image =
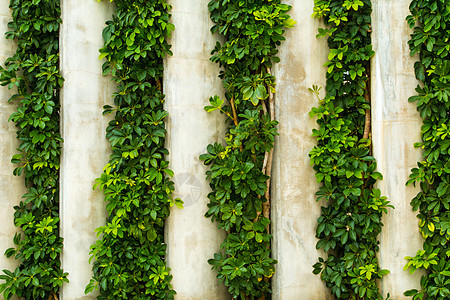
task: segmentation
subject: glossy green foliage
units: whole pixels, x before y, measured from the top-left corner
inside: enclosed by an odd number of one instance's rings
[[[381,299],[376,280],[389,272],[380,269],[376,255],[379,248],[377,238],[382,228],[381,218],[390,205],[379,189],[374,188],[375,180],[382,179],[382,175],[376,171],[376,162],[371,153],[371,144],[370,135],[365,137],[366,111],[370,110],[369,76],[370,60],[374,53],[371,44],[371,15],[372,8],[370,0],[316,0],[313,17],[323,19],[327,27],[319,29],[318,37],[327,37],[330,50],[328,57],[326,95],[324,99],[319,98],[320,87],[315,86],[310,90],[318,95],[320,106],[312,108],[310,115],[318,120],[319,129],[313,129],[313,135],[317,140],[317,145],[310,153],[311,162],[316,172],[317,181],[323,184],[315,196],[328,206],[322,206],[315,237],[319,239],[316,247],[326,252],[327,256],[315,264],[313,273],[319,275],[338,299]]]
[[[10,7],[13,19],[8,25],[10,31],[6,32],[6,37],[15,41],[17,45],[16,53],[6,60],[4,68],[0,66],[0,83],[17,92],[8,100],[19,104],[17,110],[9,117],[17,126],[17,137],[20,141],[19,153],[13,156],[11,162],[18,165],[14,171],[14,175],[22,175],[28,190],[19,205],[15,207],[14,224],[22,230],[14,236],[15,248],[8,249],[5,253],[8,257],[12,256],[21,263],[14,271],[2,270],[0,289],[5,299],[9,299],[14,295],[28,299],[47,299],[56,295],[64,282],[68,282],[66,273],[61,269],[60,256],[62,248],[62,239],[59,235],[59,176],[61,139],[59,131],[59,91],[63,83],[59,70],[59,52],[60,4],[59,0],[10,0]]]
[[[229,126],[226,136],[226,146],[216,143],[207,147],[207,153],[199,157],[211,168],[206,172],[212,191],[208,196],[210,202],[206,216],[217,222],[219,228],[227,231],[227,236],[221,247],[224,251],[215,254],[213,259],[208,261],[218,273],[217,277],[226,285],[233,298],[255,299],[269,296],[271,292],[270,278],[275,271],[274,266],[276,262],[271,256],[270,244],[271,236],[268,231],[270,220],[263,213],[263,202],[267,204],[267,166],[268,154],[273,148],[277,122],[271,118],[270,110],[273,105],[270,99],[275,90],[275,78],[269,73],[273,63],[279,61],[277,47],[284,38],[285,27],[292,27],[295,23],[287,13],[291,7],[278,1],[260,0],[238,1],[211,0],[208,5],[211,19],[215,24],[210,31],[224,35],[224,41],[216,43],[211,60],[219,64],[223,68],[219,76],[222,80],[226,90],[225,99],[215,96],[210,98],[210,105],[204,108],[208,112],[219,110],[226,115]]]
[[[108,215],[107,224],[95,230],[99,239],[91,248],[91,257],[94,275],[86,289],[86,294],[97,288],[101,294],[96,299],[173,299],[175,293],[170,283],[172,277],[165,263],[166,247],[164,240],[164,222],[169,215],[169,209],[174,204],[181,206],[181,200],[172,198],[174,184],[170,179],[173,173],[168,167],[168,162],[165,158],[168,152],[164,145],[166,135],[165,120],[167,113],[163,108],[164,97],[161,85],[163,73],[163,58],[171,52],[167,39],[175,27],[169,22],[171,6],[164,0],[155,1],[133,0],[115,0],[116,9],[112,20],[108,21],[103,31],[104,47],[100,49],[100,57],[107,60],[103,66],[103,74],[111,74],[117,86],[117,91],[114,95],[114,106],[104,106],[104,114],[114,113],[115,117],[108,125],[106,136],[111,143],[112,153],[101,177],[97,179],[94,188],[98,187],[104,192]]]
[[[419,54],[419,60],[415,64],[415,74],[420,83],[416,89],[417,95],[410,97],[408,101],[417,103],[417,108],[423,120],[421,130],[422,142],[416,143],[415,147],[423,149],[423,161],[419,162],[417,168],[413,168],[408,184],[420,184],[421,190],[411,202],[414,211],[419,211],[419,230],[425,240],[423,250],[419,250],[414,257],[406,257],[408,262],[404,269],[409,268],[412,273],[417,269],[427,270],[421,281],[421,290],[410,290],[404,293],[416,299],[450,299],[450,250],[449,246],[450,236],[450,160],[449,156],[450,136],[450,124],[448,116],[450,109],[450,3],[445,0],[413,0],[410,5],[411,15],[407,16],[407,21],[413,32],[409,44],[412,55]]]

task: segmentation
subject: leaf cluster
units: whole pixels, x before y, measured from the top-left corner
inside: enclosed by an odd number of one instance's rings
[[[23,200],[15,207],[14,224],[22,230],[14,236],[15,248],[7,249],[5,253],[8,258],[12,256],[21,263],[14,271],[2,270],[0,289],[5,299],[10,299],[14,296],[22,297],[26,299],[47,299],[56,295],[64,282],[68,282],[67,275],[61,268],[60,255],[62,248],[62,239],[59,235],[59,174],[61,147],[59,105],[59,91],[63,83],[59,68],[59,30],[61,22],[60,13],[60,0],[10,0],[10,7],[12,14],[12,21],[8,23],[9,30],[5,36],[17,43],[16,53],[7,59],[3,67],[0,67],[0,83],[16,93],[8,100],[18,104],[17,110],[10,117],[17,127],[17,138],[21,141],[17,152],[10,161],[18,166],[14,170],[14,175],[23,175],[28,192],[23,196]]]
[[[271,236],[265,228],[269,226],[270,220],[261,215],[265,192],[267,188],[266,181],[270,178],[261,171],[263,162],[264,153],[261,149],[252,154],[252,145],[249,139],[236,140],[229,138],[226,147],[218,143],[208,146],[208,152],[199,157],[212,167],[207,172],[207,177],[210,181],[210,185],[213,191],[208,195],[209,201],[208,210],[205,215],[218,223],[218,228],[226,230],[228,234],[221,246],[224,252],[215,254],[213,259],[208,261],[218,273],[217,277],[223,281],[234,298],[261,297],[270,293],[270,286],[267,279],[271,277],[274,272],[274,265],[276,261],[270,258],[270,244]],[[245,145],[241,151],[241,145]]]
[[[172,277],[165,263],[166,247],[164,240],[164,223],[169,215],[171,206],[176,205],[182,207],[182,200],[173,198],[174,184],[171,180],[173,173],[168,167],[169,163],[165,158],[168,152],[164,145],[166,135],[165,120],[168,114],[163,108],[164,96],[162,91],[163,59],[167,54],[171,54],[167,40],[175,26],[169,22],[171,6],[165,1],[117,0],[115,13],[103,31],[104,47],[100,49],[100,59],[107,59],[103,66],[103,74],[110,74],[117,85],[117,90],[114,94],[114,106],[104,105],[104,114],[114,114],[114,119],[110,121],[106,131],[106,137],[111,144],[112,152],[108,163],[94,185],[103,191],[107,205],[108,216],[106,224],[96,229],[98,240],[91,247],[90,255],[93,262],[93,277],[85,290],[87,294],[98,288],[100,294],[96,299],[173,299],[175,293],[170,284]]]
[[[275,79],[270,72],[271,65],[279,61],[277,48],[284,39],[285,28],[293,27],[295,23],[288,14],[291,7],[278,1],[260,0],[233,1],[225,0],[211,0],[208,5],[211,19],[215,24],[210,31],[224,35],[223,42],[217,42],[210,60],[217,63],[222,67],[219,76],[223,81],[226,90],[225,99],[215,96],[210,98],[210,104],[204,108],[209,112],[218,110],[227,116],[228,129],[225,139],[225,145],[218,143],[208,145],[206,153],[199,157],[210,167],[206,174],[213,192],[208,195],[210,201],[205,216],[217,222],[218,228],[227,230],[227,236],[221,247],[223,251],[215,254],[213,258],[208,261],[218,273],[217,277],[226,285],[233,298],[248,299],[261,299],[271,294],[270,279],[275,271],[274,265],[276,261],[271,258],[269,226],[270,222],[268,215],[263,213],[263,207],[268,205],[268,185],[270,174],[267,170],[269,152],[273,150],[278,123],[271,116]]]
[[[326,201],[327,206],[322,206],[316,233],[318,240],[316,248],[325,250],[327,258],[320,258],[314,266],[313,274],[318,274],[338,299],[383,299],[375,282],[390,271],[380,269],[376,255],[379,248],[377,238],[383,226],[381,219],[391,205],[374,185],[378,179],[382,179],[381,173],[377,172],[375,159],[371,154],[371,142],[370,135],[365,135],[370,107],[369,79],[370,75],[370,59],[374,54],[371,43],[371,16],[372,6],[370,0],[316,0],[313,17],[323,19],[327,27],[319,29],[318,37],[327,37],[330,50],[326,64],[327,72],[326,96],[321,100],[319,87],[314,86],[309,90],[316,94],[320,105],[311,109],[310,116],[316,119],[319,127],[313,130],[313,135],[317,140],[317,144],[309,154],[318,182],[323,183],[316,195],[318,200]]]
[[[450,35],[450,5],[448,1],[438,0],[413,0],[410,4],[411,15],[407,16],[407,21],[413,32],[408,42],[411,55],[418,55],[419,59],[415,64],[415,76],[420,82],[416,89],[417,94],[409,98],[409,102],[416,102],[418,111],[423,119],[423,124],[421,128],[421,142],[416,143],[415,147],[423,149],[423,160],[412,170],[407,184],[420,184],[421,191],[410,201],[414,211],[419,211],[419,231],[425,239],[423,250],[419,250],[414,257],[405,257],[409,261],[404,268],[413,272],[417,269],[427,270],[421,281],[421,290],[414,289],[405,292],[405,296],[411,296],[415,299],[446,299],[450,297],[450,266],[447,262],[450,253],[448,245],[450,238],[450,216],[449,212],[450,200],[450,163],[448,152],[450,141],[448,126],[450,126],[448,114],[450,107],[450,51],[449,41]]]

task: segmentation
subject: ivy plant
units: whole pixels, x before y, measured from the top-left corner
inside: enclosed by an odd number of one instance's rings
[[[164,242],[164,223],[173,205],[182,206],[181,200],[172,198],[174,184],[170,178],[174,174],[168,167],[169,162],[165,158],[168,152],[164,145],[166,135],[165,120],[168,114],[163,108],[164,96],[162,89],[163,65],[163,57],[172,54],[167,39],[175,27],[169,22],[171,6],[164,0],[155,1],[135,0],[115,0],[115,13],[112,20],[108,21],[103,31],[104,47],[100,49],[100,59],[107,59],[103,66],[103,74],[111,74],[117,86],[117,90],[114,94],[114,106],[104,105],[104,114],[114,114],[114,119],[108,124],[106,136],[111,143],[112,151],[109,161],[100,177],[96,181],[94,188],[98,187],[104,192],[108,215],[107,224],[96,229],[98,240],[91,247],[91,260],[93,260],[93,277],[86,288],[85,293],[98,289],[100,294],[96,299],[173,299],[175,292],[172,288],[170,270],[165,264],[166,246]]]
[[[319,240],[316,246],[327,254],[325,258],[321,257],[314,267],[313,273],[318,274],[338,299],[382,299],[376,281],[389,272],[380,268],[376,254],[379,249],[377,238],[382,228],[382,216],[391,206],[380,190],[374,187],[377,180],[382,179],[382,174],[376,171],[376,162],[371,153],[370,112],[370,59],[374,54],[371,43],[371,18],[372,6],[370,0],[315,0],[313,17],[323,19],[327,28],[319,28],[318,37],[327,37],[330,50],[328,57],[326,79],[326,95],[322,100],[319,96],[320,88],[314,86],[310,90],[318,95],[319,106],[311,109],[310,116],[317,119],[318,129],[313,129],[313,135],[317,140],[317,144],[309,154],[317,179],[321,186],[316,195],[318,200],[324,201],[327,205],[322,207],[315,235]]]
[[[17,128],[17,137],[20,141],[18,153],[13,156],[11,162],[18,165],[14,170],[14,175],[23,176],[28,191],[23,196],[23,200],[15,207],[14,224],[21,230],[14,235],[15,248],[6,249],[5,255],[19,260],[19,266],[13,270],[2,270],[0,289],[5,299],[10,299],[14,296],[30,299],[57,299],[60,288],[64,282],[68,282],[67,275],[61,268],[60,257],[63,241],[59,234],[59,175],[61,144],[62,140],[60,134],[59,92],[63,82],[59,68],[59,30],[61,22],[59,0],[11,0],[12,21],[8,23],[9,30],[6,34],[6,38],[14,40],[17,44],[17,49],[14,55],[6,60],[4,67],[0,67],[0,85],[13,89],[15,93],[8,101],[18,103],[17,111],[10,116]]]
[[[449,246],[450,236],[450,160],[449,155],[450,138],[449,123],[450,99],[450,4],[447,0],[413,0],[410,4],[411,15],[407,16],[407,22],[413,31],[409,44],[411,56],[419,54],[419,60],[415,64],[415,75],[420,83],[416,89],[417,94],[409,98],[409,102],[416,102],[418,110],[423,120],[421,131],[422,141],[415,144],[417,148],[423,149],[423,160],[419,162],[417,167],[413,168],[407,184],[419,184],[421,191],[410,201],[414,211],[419,211],[419,230],[425,240],[422,249],[414,256],[405,257],[409,261],[404,267],[412,272],[418,269],[424,270],[425,274],[421,279],[421,290],[413,289],[405,292],[405,296],[410,296],[414,299],[448,299],[450,295],[450,250]]]
[[[284,39],[285,27],[292,27],[295,23],[287,13],[291,7],[276,0],[253,0],[245,1],[211,0],[208,5],[210,16],[215,25],[211,28],[212,33],[220,33],[224,38],[224,42],[217,42],[210,59],[222,67],[219,76],[222,80],[226,91],[224,100],[216,95],[210,98],[210,104],[204,108],[209,112],[219,109],[226,117],[226,121],[229,126],[225,138],[225,144],[215,143],[207,146],[207,153],[199,156],[210,168],[207,173],[212,191],[208,196],[209,202],[206,216],[217,222],[218,228],[227,231],[227,236],[221,247],[222,251],[217,253],[208,261],[217,272],[217,276],[227,287],[233,298],[248,299],[266,299],[271,293],[270,278],[274,274],[276,261],[271,257],[270,212],[270,176],[277,122],[274,117],[274,103],[275,79],[271,72],[272,65],[279,61],[277,48]]]

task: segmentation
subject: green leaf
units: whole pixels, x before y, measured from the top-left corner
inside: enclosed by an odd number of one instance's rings
[[[261,243],[263,239],[262,234],[258,232],[256,232],[255,236],[255,240],[259,243]]]
[[[418,290],[414,289],[410,289],[412,290],[409,290],[405,292],[404,293],[405,296],[413,296],[417,294],[418,292]]]
[[[103,52],[105,53],[101,53],[99,56],[100,61],[101,60],[108,56],[110,54],[106,52]]]
[[[293,27],[298,23],[294,20],[289,18],[290,19],[285,20],[284,25],[284,27],[291,28]]]

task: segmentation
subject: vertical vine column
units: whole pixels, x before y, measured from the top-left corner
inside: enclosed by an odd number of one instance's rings
[[[15,175],[23,175],[28,191],[19,205],[15,207],[14,222],[22,231],[17,233],[14,238],[15,248],[6,249],[6,257],[14,256],[21,264],[14,270],[5,270],[1,278],[0,291],[7,300],[14,295],[28,299],[57,299],[60,288],[67,278],[61,267],[60,256],[62,249],[62,239],[59,235],[59,178],[61,139],[60,135],[59,100],[59,91],[63,83],[59,70],[59,50],[60,4],[59,0],[10,1],[13,19],[8,25],[10,30],[6,35],[17,42],[17,52],[5,62],[5,68],[0,69],[0,80],[2,85],[6,85],[10,88],[17,88],[17,93],[8,100],[18,104],[17,111],[12,114],[10,118],[17,125],[17,137],[20,141],[18,153],[10,160],[18,166],[14,171]]]
[[[316,233],[319,240],[316,247],[325,251],[327,255],[314,265],[314,273],[320,275],[335,296],[340,299],[382,299],[376,280],[390,272],[380,268],[377,256],[379,248],[377,240],[382,228],[381,218],[390,205],[379,189],[374,187],[378,179],[382,179],[382,174],[376,171],[377,165],[371,152],[371,106],[370,59],[374,54],[371,41],[371,22],[372,4],[370,0],[316,0],[313,17],[324,18],[326,28],[319,29],[319,36],[328,38],[330,52],[328,56],[326,94],[323,99],[319,98],[320,88],[315,86],[310,90],[318,95],[320,106],[312,109],[310,115],[316,118],[320,129],[313,129],[313,135],[317,140],[317,146],[310,152],[311,162],[316,172],[317,181],[323,183],[316,195],[318,200],[327,201],[328,206],[322,206]]]
[[[61,169],[61,234],[65,242],[62,257],[63,268],[69,273],[70,284],[65,284],[62,289],[62,299],[83,299],[85,287],[92,275],[92,267],[89,263],[89,256],[90,246],[96,241],[96,234],[93,229],[103,225],[105,221],[106,213],[102,191],[91,189],[95,179],[102,171],[107,162],[111,150],[104,133],[110,118],[102,116],[103,106],[112,102],[113,83],[110,76],[103,76],[101,67],[103,62],[98,59],[98,49],[103,45],[102,32],[105,22],[113,12],[113,6],[106,2],[61,0],[63,23],[61,29],[61,72],[65,79],[64,85],[61,93],[61,132],[65,142],[62,150]]]
[[[411,55],[419,54],[419,60],[414,63],[414,72],[419,84],[416,88],[416,95],[411,96],[408,100],[417,104],[417,109],[423,121],[421,129],[421,141],[416,143],[415,147],[423,149],[423,156],[411,173],[408,183],[420,186],[420,191],[411,201],[412,211],[418,211],[419,231],[425,240],[422,249],[418,250],[415,256],[407,256],[408,262],[405,267],[412,272],[418,269],[425,273],[420,282],[420,289],[412,289],[405,292],[405,296],[411,296],[415,299],[450,299],[450,264],[449,260],[450,252],[449,246],[450,238],[450,158],[449,154],[450,138],[450,120],[449,116],[450,106],[450,2],[442,0],[433,0],[429,1],[412,0],[409,7],[411,14],[407,17],[407,21],[413,32],[408,43],[410,47]]]
[[[227,298],[225,289],[215,277],[215,273],[205,259],[218,250],[224,236],[204,215],[206,210],[207,196],[210,189],[204,175],[206,168],[198,158],[205,150],[205,145],[221,140],[225,127],[223,117],[205,114],[203,107],[207,104],[211,92],[223,93],[222,85],[217,75],[219,67],[209,61],[210,53],[217,37],[211,35],[209,15],[207,4],[209,0],[170,0],[173,7],[171,20],[176,28],[169,42],[173,45],[173,56],[165,58],[164,87],[166,98],[165,107],[169,113],[168,124],[168,135],[166,145],[169,151],[170,167],[174,172],[175,192],[184,202],[184,209],[172,209],[166,224],[166,233],[168,248],[168,263],[173,275],[173,285],[179,299],[201,299],[222,300]]]
[[[328,299],[329,295],[324,283],[311,272],[311,267],[322,252],[315,248],[316,243],[315,232],[320,211],[314,195],[319,187],[314,175],[314,171],[310,166],[309,152],[317,142],[310,134],[311,130],[317,123],[307,115],[311,108],[317,105],[317,98],[307,90],[313,84],[325,85],[326,68],[320,67],[326,63],[328,51],[326,40],[316,38],[318,28],[324,26],[320,20],[311,18],[314,0],[297,0],[290,2],[292,6],[290,13],[292,18],[299,21],[299,25],[286,32],[286,40],[280,47],[280,62],[273,67],[277,83],[275,98],[277,103],[276,118],[279,122],[278,129],[279,135],[276,139],[274,157],[274,165],[272,173],[272,211],[273,257],[278,261],[272,281],[273,287],[272,299],[297,299],[300,294],[302,299]]]
[[[170,270],[166,265],[166,245],[164,241],[164,224],[169,214],[169,208],[174,205],[181,206],[181,200],[172,198],[174,184],[170,178],[174,174],[168,167],[167,150],[164,146],[166,134],[165,121],[168,114],[163,108],[164,99],[163,86],[163,58],[171,53],[167,40],[175,27],[169,22],[171,6],[165,1],[115,0],[115,14],[103,30],[104,47],[100,49],[100,58],[107,58],[102,68],[105,74],[111,74],[117,86],[117,90],[114,94],[114,106],[104,105],[104,114],[114,114],[114,119],[110,121],[106,131],[106,137],[111,142],[112,152],[109,161],[94,187],[98,187],[104,192],[108,216],[106,225],[96,229],[99,238],[91,248],[91,258],[93,262],[93,277],[85,289],[87,294],[98,288],[100,294],[99,299],[153,299],[173,299],[175,292],[172,288]]]
[[[284,40],[285,27],[292,27],[295,23],[287,13],[291,7],[278,1],[250,1],[232,2],[213,0],[208,4],[211,19],[215,24],[211,30],[224,35],[226,41],[216,43],[211,60],[219,64],[224,69],[219,73],[226,90],[225,99],[216,96],[210,97],[210,105],[204,108],[208,113],[219,109],[227,118],[229,128],[225,138],[226,144],[216,143],[208,145],[207,153],[199,157],[211,168],[206,173],[212,189],[208,196],[210,202],[206,216],[217,222],[218,228],[227,231],[227,236],[221,247],[223,251],[215,254],[209,262],[218,273],[217,277],[222,280],[233,298],[248,299],[266,299],[271,293],[270,278],[274,275],[276,262],[271,256],[270,211],[270,188],[274,141],[277,134],[275,115],[275,79],[272,74],[273,63],[279,62],[277,46]]]
[[[413,105],[404,100],[414,93],[417,82],[414,77],[414,59],[408,55],[409,51],[407,42],[410,32],[408,25],[404,20],[408,13],[409,0],[396,1],[373,1],[372,36],[375,53],[372,63],[371,81],[372,85],[372,99],[373,151],[378,163],[378,169],[385,177],[376,184],[384,192],[395,208],[383,217],[384,226],[380,236],[380,248],[379,257],[380,267],[390,269],[390,274],[386,275],[381,282],[381,290],[384,297],[389,293],[392,299],[402,299],[405,290],[419,286],[420,274],[411,275],[403,270],[405,263],[404,257],[412,254],[410,249],[416,249],[421,246],[422,240],[419,233],[413,229],[417,227],[417,220],[409,205],[410,200],[417,194],[418,189],[411,186],[405,186],[411,169],[420,158],[421,151],[412,149],[412,145],[420,139],[420,118]]]

